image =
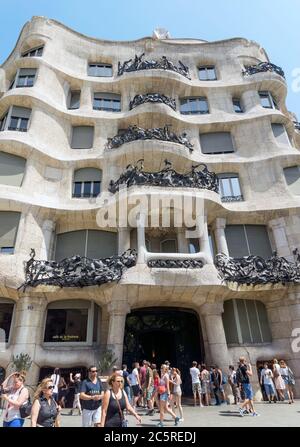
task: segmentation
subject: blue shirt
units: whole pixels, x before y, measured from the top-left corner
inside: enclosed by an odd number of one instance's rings
[[[100,395],[103,390],[102,384],[100,380],[98,378],[96,383],[94,383],[89,379],[85,379],[82,383],[80,392],[82,392],[90,396]],[[81,404],[83,409],[90,410],[96,410],[101,406],[102,402],[102,400],[96,400],[98,401],[90,400],[81,400]]]

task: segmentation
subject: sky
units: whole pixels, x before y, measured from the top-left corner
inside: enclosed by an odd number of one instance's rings
[[[154,29],[158,27],[166,28],[173,38],[194,38],[212,41],[236,37],[244,37],[258,42],[267,52],[271,62],[282,67],[285,72],[288,88],[287,109],[297,114],[300,122],[300,51],[299,47],[300,37],[300,0],[110,0],[0,0],[0,63],[1,65],[13,49],[23,25],[34,15],[44,16],[54,19],[79,32],[92,37],[111,40],[132,40],[151,35]]]

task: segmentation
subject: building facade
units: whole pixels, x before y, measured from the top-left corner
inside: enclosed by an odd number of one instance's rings
[[[269,62],[266,52],[255,42],[240,38],[211,42],[190,39],[144,38],[130,42],[105,41],[84,36],[53,20],[34,16],[24,27],[14,49],[0,69],[0,317],[1,338],[0,367],[7,371],[14,355],[27,352],[33,360],[29,375],[30,383],[35,384],[48,368],[84,368],[96,362],[107,349],[112,349],[118,362],[148,359],[158,363],[167,359],[187,372],[192,359],[218,365],[226,369],[243,354],[254,365],[256,398],[261,397],[257,374],[260,363],[275,357],[286,361],[296,375],[296,391],[300,396],[300,358],[295,337],[300,333],[300,289],[295,278],[272,281],[265,273],[273,274],[271,268],[258,263],[272,258],[272,252],[286,259],[285,271],[296,262],[294,250],[300,247],[300,126],[285,105],[287,86],[282,70]],[[219,253],[243,273],[238,280],[224,279]],[[187,202],[195,223],[178,225],[182,199]],[[170,201],[170,223],[164,224],[164,212],[154,200]],[[136,249],[136,260],[130,263],[121,256],[130,249]],[[245,266],[257,275],[258,281],[245,280]],[[113,209],[120,210],[115,219],[105,221],[104,209],[114,215]],[[155,207],[157,222],[149,222],[149,216]],[[132,218],[134,203],[140,203],[137,216]],[[259,258],[248,258],[242,265],[240,259],[251,255]]]

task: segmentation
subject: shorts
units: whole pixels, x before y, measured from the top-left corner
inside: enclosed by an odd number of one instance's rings
[[[169,396],[167,392],[163,393],[159,395],[161,401],[168,401]]]
[[[275,390],[273,385],[271,384],[264,384],[264,388],[267,395],[271,395],[275,394]]]
[[[140,394],[140,389],[139,385],[133,385],[132,388],[133,395],[134,397],[138,397]]]
[[[146,400],[151,400],[154,392],[154,387],[152,386],[151,385],[148,391],[147,389]]]
[[[251,400],[253,400],[253,392],[252,387],[250,383],[244,383],[242,384],[245,395],[245,398]]]
[[[210,392],[210,385],[208,381],[203,381],[202,383],[201,390],[202,394],[206,394]]]
[[[8,422],[4,421],[3,422],[3,427],[23,427],[24,421],[24,419],[18,418],[17,418]]]
[[[200,384],[199,382],[197,383],[193,383],[192,386],[193,393],[199,392],[200,394],[201,390]]]

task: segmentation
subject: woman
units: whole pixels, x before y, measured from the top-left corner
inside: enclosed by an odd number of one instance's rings
[[[1,397],[6,401],[4,409],[3,423],[3,427],[22,427],[24,423],[24,419],[21,418],[20,412],[20,408],[23,404],[27,402],[29,398],[29,394],[28,389],[24,385],[26,372],[22,373],[14,372],[8,376],[6,380],[1,384],[5,392]],[[11,380],[12,384],[10,385]]]
[[[65,408],[65,403],[66,397],[69,391],[68,386],[64,378],[64,377],[61,376],[58,385],[58,395],[57,400],[58,404],[61,408]]]
[[[180,373],[179,369],[173,367],[171,370],[170,382],[173,384],[173,391],[172,389],[173,398],[171,402],[173,412],[174,410],[174,404],[176,404],[176,408],[178,408],[180,417],[179,422],[183,422],[184,420],[183,415],[183,411],[181,403],[181,399],[182,393],[181,386],[182,382]]]
[[[133,408],[130,404],[127,395],[123,389],[124,381],[122,376],[118,374],[113,374],[108,380],[107,382],[111,389],[107,390],[104,395],[102,403],[101,422],[97,426],[104,427],[122,427],[125,420],[124,413],[123,413],[125,409],[135,417],[140,424],[141,422],[141,417],[135,412]]]
[[[158,425],[159,427],[163,427],[164,416],[165,412],[169,413],[173,418],[177,427],[179,420],[179,419],[171,409],[168,404],[168,400],[170,399],[170,383],[168,369],[167,365],[163,364],[161,367],[161,375],[160,382],[158,388],[158,392],[160,400],[160,421]]]
[[[275,386],[278,396],[279,400],[284,401],[284,391],[286,388],[285,383],[280,373],[280,366],[277,359],[274,358],[273,361],[273,373]]]
[[[201,388],[201,392],[204,397],[204,404],[205,406],[209,406],[210,404],[210,374],[208,370],[207,369],[205,364],[201,364],[200,369]]]
[[[153,369],[153,384],[154,386],[152,398],[153,404],[153,409],[154,407],[154,403],[155,403],[159,413],[159,403],[158,388],[160,381],[159,373],[158,373],[157,369]]]
[[[60,409],[53,397],[53,391],[55,388],[55,386],[50,378],[45,378],[38,386],[34,397],[31,414],[31,427],[53,427],[58,426],[58,417]]]
[[[292,386],[295,385],[294,375],[290,368],[287,365],[284,360],[280,360],[280,369],[279,371],[283,379],[286,386],[286,388],[289,400],[289,404],[295,403],[294,402],[293,397],[293,391]]]

